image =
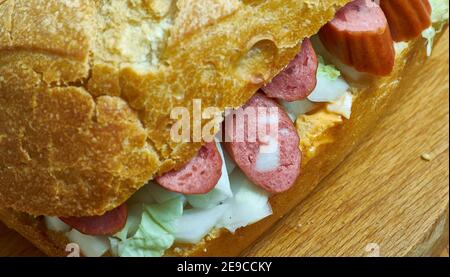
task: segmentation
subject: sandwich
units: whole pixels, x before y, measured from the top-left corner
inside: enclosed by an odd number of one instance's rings
[[[0,0],[0,219],[50,256],[68,256],[76,249],[83,256],[157,257],[164,256],[213,256],[238,255],[279,219],[309,194],[365,136],[401,92],[397,88],[406,74],[429,56],[448,20],[448,2],[439,0],[316,0],[69,0]]]

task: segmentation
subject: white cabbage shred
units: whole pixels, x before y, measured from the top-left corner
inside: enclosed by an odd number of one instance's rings
[[[224,228],[233,232],[237,229],[256,222],[270,215],[272,211],[269,202],[269,196],[266,192],[252,184],[225,154],[218,142],[219,151],[223,160],[222,175],[216,187],[208,194],[195,196],[191,195],[186,196],[168,191],[152,182],[147,185],[129,200],[129,216],[125,227],[120,232],[109,238],[112,253],[117,256],[128,257],[159,257],[176,242],[194,244],[199,242],[215,228]],[[226,166],[232,166],[231,170]]]
[[[432,8],[432,15],[431,17],[433,25],[423,31],[422,35],[427,41],[427,55],[431,57],[432,50],[434,43],[434,39],[437,33],[440,32],[445,24],[449,19],[449,2],[446,0],[429,0],[430,4]]]

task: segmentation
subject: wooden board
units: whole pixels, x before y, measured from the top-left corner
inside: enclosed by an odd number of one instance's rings
[[[449,171],[448,148],[449,117],[448,110],[448,77],[449,73],[448,36],[447,32],[431,58],[417,75],[408,76],[409,80],[403,88],[409,91],[409,97],[400,100],[396,106],[357,150],[319,186],[315,192],[261,238],[254,246],[243,254],[251,256],[366,256],[374,255],[389,256],[443,255],[448,256],[448,250],[443,250],[448,244]],[[39,256],[43,254],[20,236],[0,223],[0,256]],[[426,153],[431,155],[432,161],[425,161],[420,157]]]

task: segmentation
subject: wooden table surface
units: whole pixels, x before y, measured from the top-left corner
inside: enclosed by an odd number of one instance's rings
[[[271,256],[409,256],[425,255],[448,256],[449,160],[449,92],[448,80],[449,74],[448,31],[434,52],[432,57],[424,66],[421,72],[414,76],[409,76],[408,86],[403,88],[410,90],[409,97],[402,99],[358,149],[320,185],[316,191],[268,232],[252,247],[246,251],[244,255]],[[43,254],[20,236],[0,223],[0,256],[39,256]],[[431,160],[427,161],[423,159],[422,154],[428,154]]]

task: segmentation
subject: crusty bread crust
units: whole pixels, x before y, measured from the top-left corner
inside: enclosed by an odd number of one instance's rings
[[[376,124],[390,106],[402,97],[403,90],[397,90],[401,83],[402,76],[412,73],[416,73],[426,59],[424,42],[421,38],[415,41],[411,42],[409,46],[397,60],[395,70],[389,77],[376,79],[362,89],[355,91],[357,95],[353,107],[352,118],[342,124],[327,130],[315,139],[329,142],[326,144],[322,144],[312,157],[304,161],[302,173],[296,185],[287,193],[277,195],[271,199],[274,215],[253,225],[240,229],[234,234],[224,231],[214,231],[202,242],[196,245],[176,245],[166,255],[171,256],[234,256],[240,254],[253,243],[276,222],[302,201],[319,183],[325,177],[347,156],[372,128],[376,128]],[[41,218],[36,218],[8,209],[0,209],[0,217],[7,225],[16,230],[47,254],[53,256],[60,256],[65,254],[63,250],[68,240],[62,235],[47,231]]]
[[[30,0],[2,0],[0,4],[0,205],[34,215],[81,216],[101,214],[118,206],[154,176],[182,165],[196,153],[200,145],[192,143],[177,144],[170,139],[170,110],[177,106],[191,107],[192,99],[201,98],[203,107],[214,106],[221,108],[241,106],[265,83],[271,80],[298,52],[300,40],[316,33],[325,22],[332,18],[336,10],[350,0],[194,0],[94,0],[90,1]]]

